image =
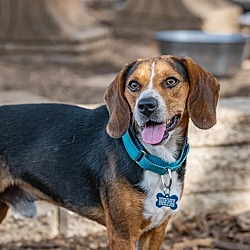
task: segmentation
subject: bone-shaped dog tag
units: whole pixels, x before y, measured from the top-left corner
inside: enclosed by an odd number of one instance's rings
[[[176,210],[178,206],[177,204],[178,198],[176,195],[171,195],[171,196],[168,194],[158,193],[156,196],[157,199],[156,204],[157,207],[160,208],[164,206],[164,207],[168,207],[172,209],[172,210]]]

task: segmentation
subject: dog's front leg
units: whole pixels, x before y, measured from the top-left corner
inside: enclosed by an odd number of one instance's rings
[[[170,216],[166,221],[159,226],[148,231],[142,234],[138,242],[138,250],[159,250],[164,239],[165,231],[166,231],[166,227],[170,218]]]
[[[143,221],[143,202],[144,194],[140,193],[129,185],[129,184],[121,180],[117,183],[115,179],[110,187],[108,187],[105,193],[102,197],[103,208],[105,212],[106,224],[108,233],[110,248],[112,250],[132,250],[136,249],[136,244],[141,234],[141,229]]]
[[[126,223],[124,224],[120,222],[119,221],[119,220],[114,221],[109,214],[106,213],[106,223],[108,234],[110,250],[135,250],[136,248],[136,244],[137,240],[139,237],[139,230],[134,230],[136,231],[130,230],[132,229],[127,227],[130,226]]]

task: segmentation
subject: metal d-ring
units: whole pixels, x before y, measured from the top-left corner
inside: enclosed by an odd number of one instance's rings
[[[163,193],[164,191],[164,195],[169,194],[170,194],[170,190],[172,185],[172,172],[169,168],[168,171],[169,181],[168,186],[165,182],[164,179],[164,175],[161,175],[162,185],[163,183],[164,188]]]
[[[140,157],[139,156],[138,160],[134,161],[138,164],[139,164],[139,162],[143,157],[144,156],[147,154],[144,150],[140,150],[141,154],[142,153]]]

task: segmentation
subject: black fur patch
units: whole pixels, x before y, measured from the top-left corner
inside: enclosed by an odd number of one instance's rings
[[[176,171],[178,176],[179,177],[177,177],[179,181],[183,183],[185,178],[186,168],[186,161],[185,161],[180,168]]]
[[[189,82],[189,77],[187,69],[185,65],[182,60],[181,60],[176,57],[171,57],[171,61],[168,61],[168,62],[172,68],[178,72],[182,77],[184,81]]]
[[[59,204],[75,212],[80,214],[84,208],[101,207],[101,203],[100,190],[104,182],[105,176],[109,176],[115,171],[118,176],[125,179],[137,190],[141,191],[138,185],[142,177],[142,170],[128,157],[121,140],[114,139],[109,136],[106,131],[106,126],[109,119],[109,115],[106,106],[102,106],[94,110],[89,110],[75,106],[60,104],[31,104],[25,105],[0,106],[0,154],[4,156],[7,162],[11,175],[15,178],[23,180],[49,197]],[[113,159],[115,154],[115,170],[111,169],[110,163]]]
[[[124,78],[124,84],[132,73],[133,75],[133,73],[136,69],[138,66],[139,62],[137,60],[133,62],[128,66],[128,67],[125,73]]]

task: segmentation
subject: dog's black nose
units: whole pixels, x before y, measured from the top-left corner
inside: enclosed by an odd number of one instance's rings
[[[157,108],[158,107],[158,103],[157,99],[153,98],[143,98],[145,99],[141,99],[138,103],[138,108],[141,113],[149,117]]]

